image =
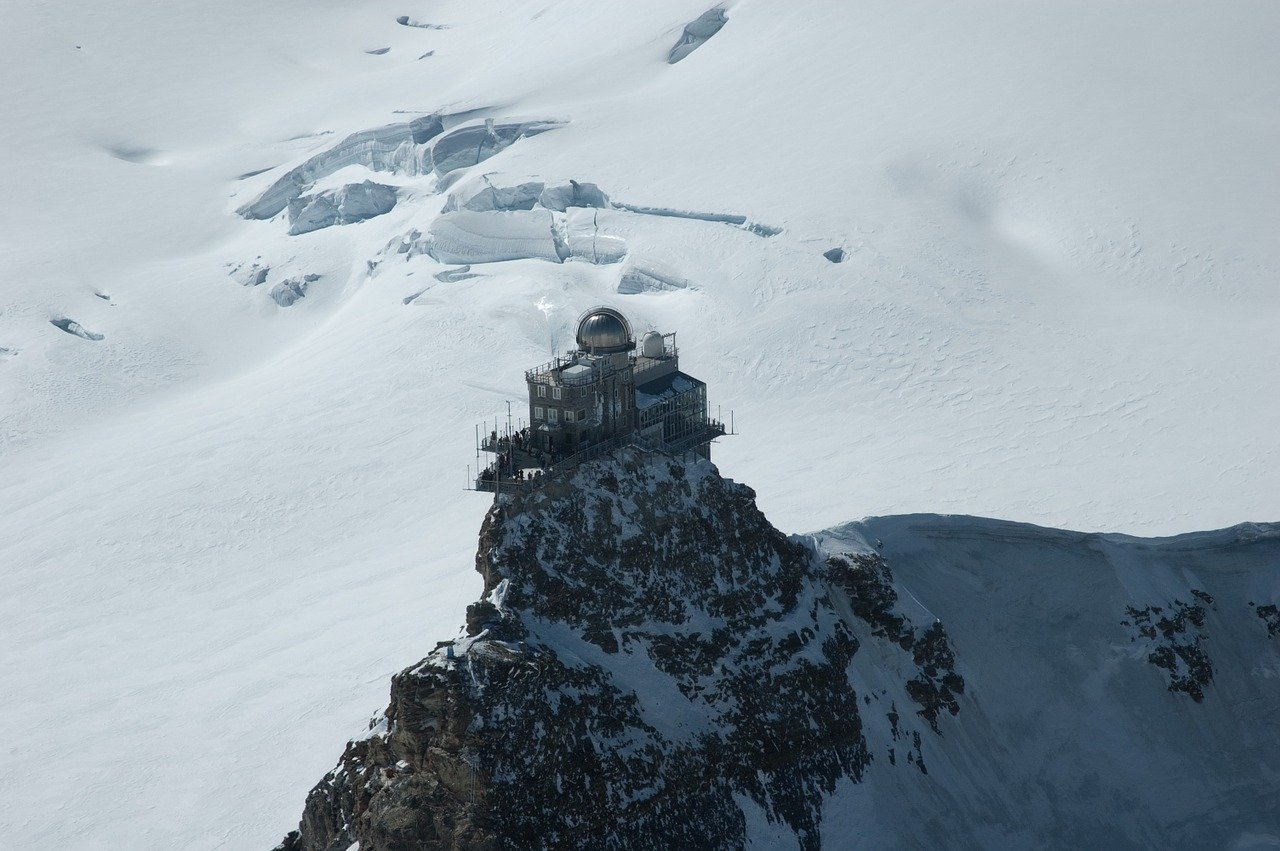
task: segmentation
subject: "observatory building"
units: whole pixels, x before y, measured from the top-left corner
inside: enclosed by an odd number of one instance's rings
[[[710,442],[727,433],[722,422],[709,417],[706,384],[680,370],[674,333],[647,332],[637,344],[629,322],[618,310],[599,306],[584,313],[578,324],[575,351],[525,372],[528,400],[528,425],[515,429],[509,421],[500,434],[497,423],[479,442],[479,450],[495,454],[498,459],[483,469],[475,483],[477,490],[492,491],[518,487],[544,470],[577,463],[629,442],[673,453],[691,451],[710,459]]]

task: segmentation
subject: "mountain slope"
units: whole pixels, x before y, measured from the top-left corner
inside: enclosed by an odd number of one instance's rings
[[[875,824],[892,831],[893,844],[1084,846],[1273,847],[1280,839],[1280,821],[1274,811],[1280,738],[1273,716],[1280,699],[1280,646],[1273,605],[1280,591],[1280,526],[1248,523],[1231,529],[1156,539],[1074,533],[979,518],[910,515],[849,523],[816,536],[822,549],[873,547],[892,566],[902,610],[916,618],[942,618],[967,687],[958,718],[927,742],[928,790],[886,767],[879,753],[862,784],[845,787],[830,806],[827,830],[856,834]],[[872,652],[854,658],[853,680],[863,693],[895,692],[894,672],[902,663]],[[888,726],[880,713],[863,712],[869,737]],[[1187,687],[1203,682],[1203,699]]]
[[[1235,845],[1280,838],[1273,765],[1280,743],[1268,709],[1278,699],[1274,606],[1276,566],[1280,566],[1280,526],[1250,526],[1159,541],[1084,535],[972,518],[912,516],[851,523],[812,538],[787,539],[760,515],[749,488],[721,479],[713,466],[631,449],[565,473],[521,496],[499,500],[486,519],[477,559],[486,595],[468,609],[466,636],[446,643],[393,679],[391,704],[308,797],[301,829],[285,839],[284,849],[511,848],[552,847],[913,847]]]

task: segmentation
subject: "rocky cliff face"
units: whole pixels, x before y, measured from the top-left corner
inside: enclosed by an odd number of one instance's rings
[[[752,832],[772,831],[807,849],[821,846],[824,803],[840,783],[859,780],[873,759],[859,712],[873,700],[855,689],[848,672],[861,640],[881,643],[905,655],[906,703],[885,708],[894,722],[888,760],[926,772],[920,734],[938,735],[942,719],[959,711],[964,684],[940,623],[919,631],[898,613],[889,566],[874,553],[820,554],[808,540],[783,536],[757,509],[751,489],[721,478],[712,464],[630,449],[547,480],[535,491],[495,503],[483,526],[476,565],[485,582],[483,598],[467,610],[465,637],[446,643],[393,680],[390,705],[309,795],[301,825],[280,847],[316,851],[429,848],[652,847],[741,847]]]
[[[477,562],[485,587],[457,636],[393,679],[390,704],[308,796],[301,825],[281,846],[306,851],[423,849],[845,847],[1252,847],[1278,838],[1280,734],[1271,718],[1280,702],[1279,525],[1258,524],[1157,540],[1066,532],[984,519],[925,515],[865,520],[804,538],[782,535],[758,511],[751,489],[722,478],[713,465],[629,449],[543,481],[536,490],[496,503],[482,526]]]

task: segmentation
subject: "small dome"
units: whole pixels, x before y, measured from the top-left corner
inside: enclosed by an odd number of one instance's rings
[[[604,307],[598,307],[586,312],[580,319],[577,334],[577,343],[580,350],[593,354],[605,354],[630,351],[635,348],[630,326],[626,319],[618,311]]]
[[[656,331],[649,331],[644,335],[641,345],[641,354],[646,357],[653,358],[659,358],[663,356],[665,352],[664,340],[662,334]]]

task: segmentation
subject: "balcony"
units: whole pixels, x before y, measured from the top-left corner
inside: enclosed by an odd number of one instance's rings
[[[475,490],[492,493],[512,493],[521,492],[537,485],[545,473],[570,469],[584,462],[601,457],[625,445],[630,445],[671,454],[680,454],[711,442],[729,433],[721,421],[708,419],[671,441],[651,441],[634,432],[595,444],[568,456],[550,458],[546,464],[524,451],[512,449],[505,443],[505,438],[498,438],[496,443],[486,438],[485,443],[496,446],[507,446],[509,462],[498,461],[482,471],[475,481]]]

